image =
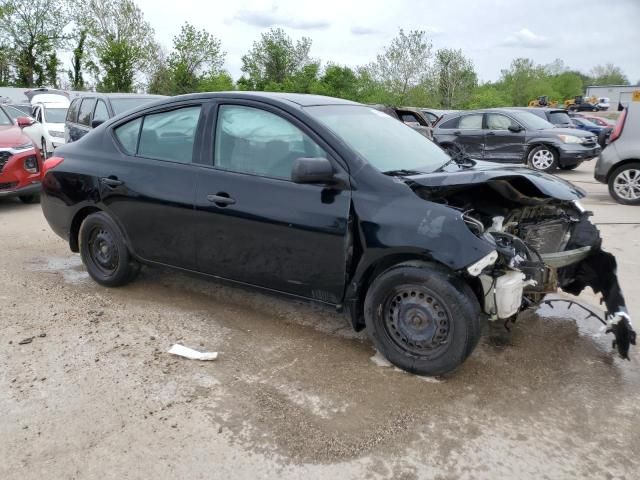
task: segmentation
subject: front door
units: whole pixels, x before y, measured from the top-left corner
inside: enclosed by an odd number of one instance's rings
[[[486,125],[484,145],[484,160],[500,162],[518,163],[522,163],[525,151],[525,140],[526,134],[524,129],[517,131],[512,131],[508,128],[519,127],[516,121],[505,115],[496,113],[487,113],[485,116]]]
[[[196,246],[199,271],[233,280],[331,303],[340,303],[344,290],[348,243],[348,221],[350,209],[350,193],[348,189],[336,190],[323,185],[295,184],[290,179],[294,159],[302,157],[325,157],[333,161],[336,169],[341,168],[322,143],[300,122],[277,109],[260,104],[239,102],[220,105],[210,128],[211,135],[215,132],[209,165],[201,167],[196,182],[197,241]]]
[[[103,172],[99,180],[102,200],[109,212],[122,225],[134,253],[145,260],[195,270],[195,243],[194,224],[195,177],[198,170],[192,163],[193,157],[199,155],[197,144],[202,105],[198,104],[174,105],[171,110],[159,111],[135,118],[115,128],[115,135],[124,154],[118,159],[111,159],[101,167]],[[95,162],[101,162],[98,156]]]

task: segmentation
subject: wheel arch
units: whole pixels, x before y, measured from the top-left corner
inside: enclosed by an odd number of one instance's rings
[[[99,208],[95,206],[91,205],[92,206],[86,206],[80,209],[74,216],[72,220],[69,235],[69,245],[72,252],[79,253],[79,233],[80,227],[85,218],[94,213],[104,211]]]
[[[449,274],[453,282],[464,281],[473,291],[478,298],[478,292],[482,292],[478,279],[471,279],[477,281],[479,285],[475,285],[473,281],[468,281],[458,275],[450,268],[427,255],[420,254],[409,252],[404,253],[395,253],[389,254],[377,259],[369,264],[358,278],[352,280],[349,286],[348,303],[350,316],[353,327],[355,331],[360,331],[365,327],[364,314],[364,304],[366,296],[374,280],[387,271],[400,266],[426,266],[440,270]],[[477,300],[481,300],[480,296]]]
[[[606,182],[608,183],[613,173],[619,169],[621,167],[634,163],[640,163],[640,158],[628,158],[613,165],[608,171],[606,177]]]

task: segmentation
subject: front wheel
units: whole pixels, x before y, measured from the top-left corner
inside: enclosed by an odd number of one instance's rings
[[[632,163],[621,166],[610,175],[608,183],[609,191],[613,199],[622,204],[629,205],[640,205],[640,163]]]
[[[364,312],[367,332],[375,347],[393,364],[406,371],[420,375],[432,376],[445,374],[457,369],[471,353],[480,338],[480,306],[467,285],[446,272],[429,264],[401,264],[388,270],[375,279],[366,295]]]
[[[133,279],[138,270],[138,265],[131,257],[122,233],[116,223],[105,212],[97,212],[86,217],[80,228],[79,234],[80,252],[82,260],[93,280],[102,285],[112,287],[124,285]]]
[[[536,170],[546,172],[552,172],[558,167],[558,155],[552,148],[545,145],[541,145],[531,149],[527,158],[530,167]]]

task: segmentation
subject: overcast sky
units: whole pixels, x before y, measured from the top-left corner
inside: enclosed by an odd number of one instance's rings
[[[309,36],[313,41],[311,55],[323,61],[355,66],[369,63],[397,33],[398,28],[427,30],[435,48],[459,48],[472,59],[481,81],[498,79],[501,68],[506,68],[514,57],[528,57],[544,65],[560,57],[568,67],[586,71],[597,64],[613,63],[621,67],[632,83],[640,80],[640,0],[437,0],[313,0],[209,0],[136,0],[155,30],[158,41],[168,48],[183,22],[187,21],[201,28],[205,28],[221,40],[223,48],[227,53],[226,68],[236,80],[241,74],[241,56],[249,50],[261,33],[272,27],[281,27],[294,38]]]

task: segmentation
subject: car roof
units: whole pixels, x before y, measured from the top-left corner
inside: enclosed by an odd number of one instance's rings
[[[292,104],[301,107],[327,105],[363,105],[356,102],[333,97],[319,95],[281,92],[265,92],[243,91],[232,91],[228,92],[212,92],[182,95],[170,98],[171,100],[180,101],[194,99],[205,99],[226,98],[263,100],[267,100],[271,103],[277,103],[291,106]]]
[[[513,110],[538,111],[549,112],[566,112],[568,111],[562,108],[544,107],[506,107]]]

